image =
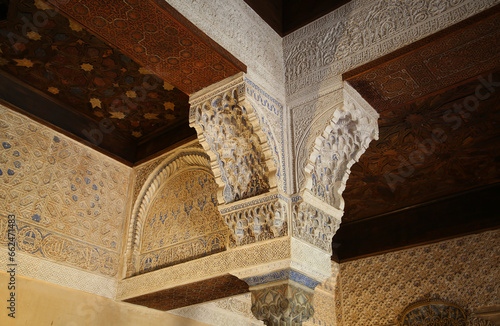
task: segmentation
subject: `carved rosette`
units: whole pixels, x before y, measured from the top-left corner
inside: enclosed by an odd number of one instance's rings
[[[344,204],[342,196],[350,171],[351,166],[358,161],[360,157],[365,151],[371,141],[378,138],[378,128],[377,124],[378,114],[349,84],[344,83],[344,108],[335,112],[332,120],[323,133],[316,140],[311,156],[305,169],[306,175],[306,181],[305,188],[315,196],[336,209],[343,210]]]
[[[231,232],[230,242],[232,247],[244,245],[252,243],[271,239],[287,235],[287,222],[286,203],[282,202],[277,194],[260,196],[251,200],[236,203],[232,205],[225,205],[219,208],[223,219],[228,226]]]
[[[236,78],[213,86],[214,90],[196,94],[191,97],[190,125],[196,129],[199,140],[210,157],[212,169],[219,185],[218,198],[220,204],[229,203],[248,198],[267,192],[276,187],[276,169],[268,142],[265,134],[262,130],[256,113],[252,105],[246,99],[246,89],[243,77],[239,74]]]
[[[264,321],[265,324],[271,326],[298,326],[312,317],[314,313],[312,302],[314,290],[298,285],[288,283],[280,285],[269,287],[251,291],[252,295],[252,306],[251,311],[257,319]]]

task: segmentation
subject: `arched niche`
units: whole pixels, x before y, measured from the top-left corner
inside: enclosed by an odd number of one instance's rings
[[[222,251],[226,250],[228,245],[229,229],[221,217],[217,207],[217,185],[210,167],[209,158],[202,149],[191,148],[176,151],[168,156],[151,174],[142,189],[135,204],[129,231],[129,238],[127,250],[127,276],[144,273],[184,262]]]

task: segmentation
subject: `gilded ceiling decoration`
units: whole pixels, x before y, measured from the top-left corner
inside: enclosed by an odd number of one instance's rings
[[[241,71],[246,71],[246,67],[228,52],[218,45],[164,1],[158,0],[107,0],[105,6],[101,1],[89,0],[47,0],[52,4],[90,30],[123,51],[142,65],[150,69],[163,78],[167,80],[184,92],[190,94]]]
[[[0,30],[0,69],[42,92],[47,96],[85,114],[97,122],[108,117],[116,128],[136,138],[148,135],[163,128],[169,128],[187,119],[189,106],[188,96],[153,74],[150,70],[141,66],[128,56],[107,44],[87,31],[78,23],[65,17],[40,0],[11,1],[8,20],[2,23]]]

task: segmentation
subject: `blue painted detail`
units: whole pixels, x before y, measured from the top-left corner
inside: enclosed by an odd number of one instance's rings
[[[41,216],[38,214],[36,214],[32,216],[32,220],[38,222],[41,220]]]
[[[0,168],[0,176],[3,175],[3,172]]]
[[[15,160],[14,165],[16,168],[20,168],[21,166],[21,162],[20,161],[16,161]]]
[[[16,173],[12,170],[10,169],[9,168],[7,172],[9,176],[10,175],[14,175]]]
[[[96,185],[94,183],[92,187],[94,189],[92,190],[97,190],[98,189]]]
[[[77,189],[75,185],[73,183],[71,186],[71,190],[74,191],[78,190]]]
[[[290,279],[296,282],[306,286],[312,289],[314,289],[314,288],[321,283],[313,279],[294,270],[290,270]]]
[[[91,181],[88,177],[84,177],[86,178],[84,179],[86,184],[92,183],[91,182]]]
[[[2,145],[4,148],[4,149],[8,149],[12,147],[11,146],[10,143],[7,142],[3,142]]]
[[[20,155],[19,151],[14,151],[13,154],[13,156],[17,157],[21,156]]]
[[[285,269],[283,270],[277,271],[262,275],[251,277],[243,279],[249,286],[255,286],[268,283],[279,281],[287,280],[291,280],[308,287],[309,288],[314,289],[320,282],[313,279],[292,269]]]
[[[97,195],[94,196],[94,197],[96,201],[99,201],[100,197]]]
[[[53,139],[56,143],[59,143],[60,142],[60,138],[56,136],[54,136]]]
[[[77,195],[73,195],[72,198],[75,202],[76,201],[78,200],[78,196]]]
[[[90,205],[91,208],[94,208],[95,207],[95,203],[92,202]]]

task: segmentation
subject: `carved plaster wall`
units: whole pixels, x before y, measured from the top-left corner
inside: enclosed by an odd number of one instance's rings
[[[7,235],[7,214],[15,214],[17,224],[17,246],[19,251],[36,257],[113,278],[118,272],[122,235],[126,212],[127,192],[131,169],[59,133],[5,107],[0,106],[0,234]],[[1,236],[0,243],[3,247],[7,245],[7,236]]]
[[[207,255],[226,250],[228,243],[229,230],[221,217],[217,207],[216,191],[217,187],[213,175],[210,171],[208,157],[203,150],[197,147],[186,147],[177,150],[163,158],[163,160],[149,176],[134,206],[132,220],[129,229],[129,240],[127,250],[128,263],[127,272],[128,276],[149,271],[194,259]]]
[[[288,99],[293,101],[312,90],[318,90],[320,86],[328,88],[326,81],[364,63],[368,62],[465,19],[496,4],[499,0],[445,0],[441,1],[427,0],[422,1],[354,0],[297,31],[286,36],[283,41],[284,45],[286,84]],[[309,99],[319,96],[317,91],[310,94]]]
[[[305,188],[315,196],[336,209],[343,210],[344,204],[342,193],[345,188],[350,172],[350,167],[359,160],[360,156],[365,152],[371,141],[378,138],[378,127],[377,120],[379,115],[349,84],[344,83],[344,104],[342,108],[335,111],[332,119],[321,136],[317,138],[305,170],[306,178]]]
[[[217,182],[219,185],[218,198],[220,204],[229,203],[258,195],[276,187],[276,159],[273,155],[272,139],[264,133],[260,120],[252,104],[246,101],[247,89],[242,74],[214,85],[208,90],[203,91],[193,94],[190,98],[191,107],[190,112],[190,125],[196,129],[200,143],[210,156],[211,166]]]
[[[223,219],[231,231],[230,243],[232,247],[244,245],[256,242],[263,241],[287,235],[288,233],[288,217],[286,203],[281,200],[277,194],[269,195],[265,194],[253,198],[242,203],[238,202],[233,205],[226,205],[220,209]]]
[[[500,268],[498,260],[500,253],[500,229],[428,245],[344,263],[340,265],[340,272],[336,292],[337,325],[395,325],[400,314],[411,304],[427,298],[437,298],[455,303],[470,313],[476,312],[478,308],[499,305],[500,281],[499,282]]]
[[[294,158],[296,162],[289,162],[286,173],[289,177],[291,186],[289,193],[294,193],[303,185],[305,177],[304,170],[316,139],[328,125],[336,112],[343,104],[343,89],[342,74],[358,66],[373,60],[454,24],[499,3],[499,0],[446,0],[440,1],[428,0],[422,1],[354,0],[299,30],[286,36],[283,40],[287,102],[290,114],[284,125],[291,126],[289,136],[289,156]]]

